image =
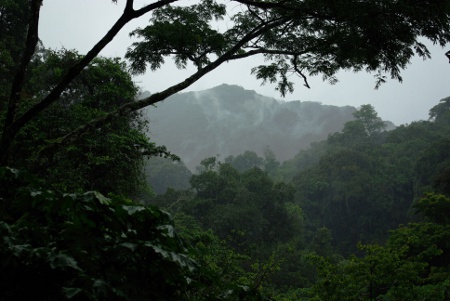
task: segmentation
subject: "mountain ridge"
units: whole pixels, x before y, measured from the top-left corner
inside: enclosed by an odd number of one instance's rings
[[[154,107],[147,108],[144,113],[149,122],[149,134],[152,140],[159,145],[165,145],[169,151],[178,155],[188,167],[193,171],[203,158],[219,155],[223,158],[232,155],[237,155],[250,150],[262,155],[265,149],[270,148],[281,162],[293,157],[302,149],[307,148],[310,143],[326,139],[328,134],[340,131],[346,122],[354,119],[352,113],[357,110],[353,106],[347,106],[341,107],[306,101],[292,101],[286,102],[262,95],[239,86],[224,84],[207,90],[186,92],[176,94]]]

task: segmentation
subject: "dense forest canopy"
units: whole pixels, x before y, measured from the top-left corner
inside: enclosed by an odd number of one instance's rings
[[[262,159],[250,152],[221,161],[214,157],[206,158],[190,182],[193,189],[168,191],[157,197],[141,178],[144,156],[177,157],[149,140],[145,133],[146,122],[138,110],[159,102],[189,86],[225,62],[262,54],[268,62],[251,70],[263,82],[277,83],[277,89],[283,95],[291,91],[298,80],[308,87],[308,76],[321,75],[332,84],[339,70],[368,71],[376,76],[376,87],[390,77],[402,81],[401,72],[415,54],[426,59],[430,55],[422,39],[444,46],[450,39],[450,1],[233,0],[241,9],[228,16],[224,1],[204,0],[197,1],[173,0],[147,1],[138,9],[133,0],[112,1],[124,7],[123,14],[86,55],[67,49],[57,50],[47,49],[39,42],[39,16],[43,0],[0,0],[0,132],[0,286],[4,300],[302,300],[392,300],[449,300],[449,215],[448,98],[430,110],[430,121],[420,122],[386,133],[372,106],[362,106],[343,130],[295,157],[292,163],[303,168],[282,165],[269,153]],[[173,59],[180,70],[192,64],[197,70],[180,83],[139,100],[131,75],[160,69],[168,58]],[[128,48],[125,58],[103,58],[98,54],[131,21],[137,18],[150,18],[148,26],[131,31],[138,40]],[[226,17],[231,19],[229,28],[220,32],[213,23]],[[409,220],[408,211],[418,213],[415,220]],[[401,222],[406,224],[387,234]]]
[[[190,180],[191,189],[169,189],[163,194],[149,199],[150,203],[163,207],[177,217],[192,216],[203,229],[210,229],[222,239],[233,238],[228,244],[240,252],[250,252],[252,259],[278,259],[278,269],[273,271],[264,284],[264,292],[277,291],[276,300],[373,300],[387,298],[394,300],[409,300],[429,296],[431,300],[446,300],[449,296],[448,282],[449,278],[448,252],[449,174],[450,169],[449,142],[450,128],[444,119],[434,120],[434,112],[449,102],[447,97],[430,110],[430,120],[404,125],[390,131],[383,131],[383,125],[371,105],[361,106],[354,114],[356,118],[346,123],[342,131],[332,134],[326,140],[312,144],[310,148],[299,152],[296,157],[281,164],[272,156],[261,157],[250,151],[221,160],[217,156],[205,159]],[[393,269],[397,276],[386,277]],[[171,171],[166,169],[166,179]],[[236,229],[243,232],[237,236]]]

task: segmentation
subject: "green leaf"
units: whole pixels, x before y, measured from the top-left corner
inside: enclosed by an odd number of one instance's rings
[[[81,270],[74,258],[66,254],[62,253],[57,253],[57,254],[50,257],[50,267],[54,269],[59,268],[68,268],[66,267],[72,268],[76,270]]]
[[[111,204],[111,200],[108,198],[107,198],[100,193],[96,191],[91,192],[93,193],[96,198],[100,203],[100,204],[105,205],[109,205]]]
[[[82,292],[82,289],[78,288],[68,287],[63,287],[62,290],[65,295],[68,299],[71,299],[81,292]]]
[[[146,208],[142,206],[129,206],[123,205],[122,208],[127,211],[127,212],[129,215],[133,215],[134,213],[146,210]]]
[[[122,243],[121,246],[122,246],[129,249],[133,251],[135,251],[135,250],[137,246],[137,245],[132,243],[126,242]]]
[[[168,225],[163,225],[158,227],[158,229],[162,230],[166,233],[168,237],[175,237],[175,229],[172,225],[166,224]]]

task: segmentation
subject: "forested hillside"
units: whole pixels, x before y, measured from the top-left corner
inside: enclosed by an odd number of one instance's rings
[[[450,239],[450,230],[447,216],[450,212],[450,152],[450,97],[442,100],[430,110],[430,120],[415,122],[384,132],[385,124],[370,105],[364,105],[354,112],[355,120],[346,122],[343,130],[330,135],[326,140],[312,144],[310,148],[300,151],[294,158],[280,164],[275,157],[259,157],[256,153],[248,151],[237,156],[231,156],[222,161],[215,157],[205,159],[190,180],[192,188],[187,190],[168,190],[165,194],[155,197],[151,202],[173,213],[176,223],[190,215],[204,231],[212,231],[221,239],[233,239],[226,244],[238,252],[250,252],[252,260],[262,260],[273,264],[265,289],[273,290],[294,300],[317,300],[348,300],[357,300],[362,296],[372,296],[368,300],[391,296],[398,300],[400,294],[407,294],[414,299],[433,289],[438,290],[438,300],[445,300],[449,295],[448,283],[450,275],[448,262],[445,258],[450,250],[448,243],[439,239]],[[394,278],[382,278],[391,269],[414,275],[403,275],[400,283]],[[413,292],[405,291],[405,285],[414,285]],[[414,235],[410,242],[405,235]],[[373,263],[377,270],[370,270]],[[333,287],[326,287],[331,282]]]
[[[146,1],[111,1],[124,9],[113,25],[85,54],[71,49],[49,49],[39,40],[41,7],[50,2],[43,0],[0,0],[0,300],[71,300],[242,301],[417,300],[450,301],[450,96],[430,109],[429,119],[385,131],[386,125],[371,105],[342,109],[305,102],[279,103],[241,88],[221,86],[210,92],[211,108],[195,93],[177,94],[226,62],[262,55],[265,62],[251,70],[257,79],[275,84],[282,96],[291,91],[298,80],[308,88],[308,77],[321,75],[325,81],[336,83],[338,71],[366,71],[374,74],[377,87],[389,77],[401,81],[401,71],[408,66],[413,56],[430,57],[424,39],[443,46],[450,42],[450,3],[446,1],[390,1],[254,0]],[[142,109],[165,101],[183,110],[166,115],[172,125],[183,120],[173,131],[192,154],[208,144],[196,138],[205,137],[231,153],[204,157],[193,175],[176,155],[152,140],[152,126],[165,120],[143,118]],[[176,84],[140,98],[133,75],[162,71],[167,59],[173,59],[176,68],[195,70]],[[139,17],[149,22],[131,32],[135,39],[122,59],[99,55],[122,29]],[[334,126],[338,119],[326,117],[334,112],[341,117],[341,111],[354,117],[345,121],[342,128],[303,149],[299,146],[310,138],[304,130],[303,124],[326,128]],[[160,194],[147,183],[144,169],[159,170],[154,180],[164,183],[173,179],[178,185]],[[244,148],[246,140],[261,149]],[[268,139],[281,148],[266,148]],[[246,129],[241,136],[232,129],[242,127]],[[217,124],[219,120],[227,120],[226,128]],[[222,93],[227,101],[217,101]],[[211,127],[221,134],[209,133]],[[147,164],[152,157],[160,159]]]
[[[261,156],[267,148],[273,151],[277,158],[282,161],[290,159],[301,149],[306,149],[311,142],[325,139],[330,133],[340,131],[345,123],[353,118],[352,114],[356,109],[350,106],[342,107],[323,105],[318,103],[297,101],[285,102],[275,100],[237,86],[222,85],[205,91],[181,93],[173,96],[156,106],[146,109],[146,115],[149,121],[149,135],[157,144],[164,145],[172,152],[178,155],[190,170],[194,171],[202,159],[219,154],[223,158],[232,155],[238,155],[247,150],[255,152]]]
[[[205,157],[218,156],[225,162],[232,157],[238,156],[237,160],[256,160],[251,156],[259,156],[266,160],[275,159],[280,162],[292,159],[301,150],[307,149],[311,143],[326,139],[330,134],[341,131],[345,123],[354,119],[356,108],[349,106],[339,107],[310,102],[293,101],[285,102],[266,97],[238,86],[222,85],[205,91],[176,94],[157,106],[146,109],[144,115],[149,123],[148,135],[157,144],[166,146],[169,151],[177,155],[182,161],[176,162],[159,158],[150,158],[146,164],[146,177],[156,193],[164,193],[167,187],[178,188],[187,188],[190,175]],[[383,121],[385,125],[384,130],[389,130],[395,127],[390,121]],[[145,97],[149,93],[143,93],[138,97]],[[256,161],[250,164],[262,165]],[[249,151],[253,154],[244,154]]]

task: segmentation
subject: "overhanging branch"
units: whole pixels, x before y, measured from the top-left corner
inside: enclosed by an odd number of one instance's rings
[[[12,107],[11,113],[8,113],[7,123],[5,123],[4,129],[0,146],[0,165],[6,165],[9,155],[9,150],[14,139],[22,127],[57,100],[60,95],[66,88],[80,73],[100,52],[104,47],[110,43],[117,34],[128,22],[145,14],[153,10],[174,2],[179,0],[160,0],[136,10],[133,9],[133,0],[127,0],[125,8],[122,15],[104,36],[81,60],[68,70],[61,80],[47,96],[14,120],[16,108]],[[26,67],[30,61],[35,48],[33,48],[33,52],[24,54],[22,64],[18,74],[23,71],[23,75],[18,78],[16,85],[11,94],[19,97],[20,91],[24,81],[24,76]],[[28,35],[38,39],[38,29],[39,9],[32,15],[33,19],[29,26]],[[41,0],[32,0],[32,9],[40,8]],[[17,102],[10,104],[17,106]],[[27,50],[28,48],[28,39],[27,41]]]
[[[64,136],[54,140],[54,144],[44,148],[39,152],[41,153],[47,149],[66,145],[75,140],[88,131],[98,128],[120,116],[124,116],[130,113],[154,104],[161,101],[178,92],[179,92],[188,87],[207,74],[215,69],[223,63],[232,59],[235,53],[248,42],[266,31],[283,24],[285,20],[280,18],[256,27],[256,28],[246,35],[226,52],[214,61],[199,70],[181,82],[172,86],[161,92],[153,94],[147,98],[137,101],[130,102],[113,111],[104,116],[91,121],[81,126]],[[257,54],[257,52],[253,52],[253,54]]]
[[[303,78],[304,82],[304,86],[310,89],[309,82],[308,84],[307,78],[299,68],[298,69],[297,58],[298,57],[296,54],[292,60],[292,63],[294,67],[294,70]]]
[[[269,9],[278,8],[289,9],[291,8],[287,5],[284,4],[291,2],[288,0],[284,0],[276,2],[265,2],[261,1],[245,0],[232,0],[234,1],[251,7],[255,7],[263,9]]]
[[[294,56],[298,56],[306,53],[310,50],[294,51],[285,51],[273,49],[258,48],[258,49],[251,50],[244,53],[236,54],[232,56],[229,60],[235,60],[244,58],[259,54],[283,55]]]

